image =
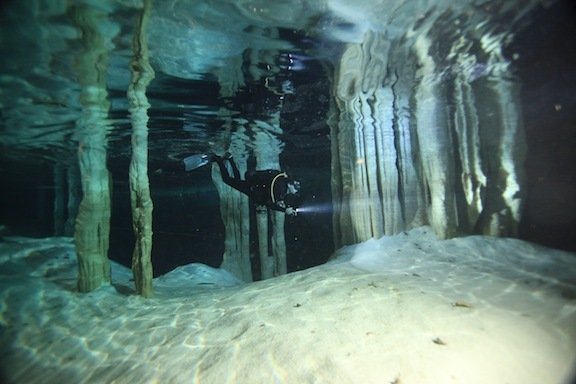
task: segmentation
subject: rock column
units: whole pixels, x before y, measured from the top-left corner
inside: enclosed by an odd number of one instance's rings
[[[107,135],[109,127],[107,121],[109,106],[108,96],[106,88],[106,72],[112,37],[117,33],[117,29],[111,24],[105,11],[87,6],[79,6],[74,14],[77,25],[82,32],[82,49],[77,59],[76,68],[81,89],[80,101],[82,106],[82,113],[77,123],[79,141],[78,146],[78,157],[83,197],[80,204],[76,221],[74,237],[79,267],[78,286],[79,292],[88,292],[110,282],[110,265],[108,259],[110,220],[110,176],[106,167],[107,149]]]
[[[132,77],[127,94],[132,125],[132,156],[129,170],[130,190],[133,228],[136,241],[132,259],[132,268],[137,294],[146,297],[152,296],[153,292],[152,282],[153,274],[151,259],[152,243],[152,219],[153,203],[151,198],[148,174],[148,130],[147,123],[149,118],[147,112],[150,106],[146,93],[146,89],[154,76],[154,72],[149,62],[146,31],[151,5],[151,0],[145,0],[143,9],[134,32],[133,45],[133,57],[131,61],[131,69]]]

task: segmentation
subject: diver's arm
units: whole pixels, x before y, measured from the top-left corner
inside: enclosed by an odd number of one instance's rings
[[[282,212],[290,216],[295,216],[297,215],[297,211],[295,208],[291,207],[286,207],[286,206],[283,201],[278,201],[280,202],[270,204],[267,206],[271,209],[280,212]]]
[[[278,204],[281,202],[275,202],[277,203],[272,203],[268,204],[268,208],[280,212],[286,212],[286,207],[282,204]]]

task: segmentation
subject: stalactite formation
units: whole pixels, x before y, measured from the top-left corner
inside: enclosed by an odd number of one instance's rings
[[[247,196],[235,190],[222,182],[219,168],[215,165],[212,170],[212,177],[220,197],[220,209],[225,228],[225,250],[221,267],[226,269],[245,281],[252,281],[253,277],[250,256],[250,203]],[[279,131],[279,112],[271,115],[267,120],[260,120],[250,123],[245,120],[240,119],[234,122],[235,126],[228,139],[229,144],[228,149],[239,169],[240,174],[243,178],[247,169],[248,154],[252,153],[256,161],[256,170],[280,169],[279,155],[283,146],[276,136]],[[266,279],[283,274],[287,271],[285,238],[284,229],[284,214],[270,211],[265,207],[256,207],[255,221],[260,265],[259,278]]]
[[[245,176],[248,158],[252,155],[256,162],[255,170],[280,170],[279,158],[283,145],[278,137],[282,132],[280,125],[280,107],[273,110],[259,111],[259,117],[250,120],[235,118],[227,121],[226,137],[223,137],[215,152],[230,152],[238,166],[241,176]],[[226,231],[225,248],[222,266],[247,282],[252,280],[252,269],[250,257],[250,204],[246,196],[222,183],[217,165],[213,167],[213,179],[220,196],[220,209]],[[260,270],[258,274],[262,280],[287,273],[286,248],[284,229],[284,214],[271,211],[264,207],[254,207],[256,211],[254,224],[256,228]],[[246,54],[250,63],[245,70],[241,70],[242,62],[232,59],[226,61],[232,67],[225,71],[217,71],[220,84],[220,94],[224,99],[233,96],[246,81],[245,77],[262,86],[268,87],[268,76],[279,69],[267,64],[267,70],[263,70],[262,62],[273,64],[278,52],[274,50],[268,51],[248,50]],[[275,89],[267,90],[281,101],[280,93]],[[269,32],[273,36],[277,36],[277,32]]]
[[[399,191],[400,175],[397,171],[397,139],[394,130],[394,94],[390,84],[386,84],[387,53],[390,45],[377,34],[369,32],[363,44],[351,44],[344,53],[335,80],[336,105],[335,118],[331,119],[332,135],[337,144],[333,146],[333,160],[332,171],[336,181],[333,185],[333,194],[337,208],[335,222],[342,240],[337,239],[336,243],[351,243],[374,237],[379,237],[386,233],[394,233],[403,229],[403,218]],[[383,52],[375,56],[374,52]]]
[[[127,93],[132,124],[132,157],[129,172],[133,227],[136,240],[132,260],[132,267],[137,294],[150,298],[153,293],[152,281],[153,275],[151,259],[152,241],[152,215],[153,205],[150,192],[148,173],[148,111],[150,104],[146,95],[146,89],[154,77],[154,72],[149,62],[146,31],[152,0],[144,0],[144,7],[135,30],[133,41],[133,48],[134,54],[131,64],[132,80]]]
[[[247,196],[225,184],[222,180],[219,167],[213,163],[212,172],[212,180],[218,192],[220,204],[220,213],[225,229],[224,250],[221,267],[244,281],[249,282],[253,281],[253,276],[250,255],[250,219],[249,202]],[[227,151],[232,155],[241,175],[244,175],[247,169],[248,150],[247,146],[247,137],[248,121],[241,118],[233,119],[229,110],[221,109],[221,116],[226,118],[224,135],[212,151],[221,154]],[[226,68],[217,72],[220,88],[220,96],[224,99],[232,97],[241,86],[245,85],[241,57],[234,57],[227,60]]]
[[[419,144],[419,156],[423,186],[426,193],[426,208],[428,221],[440,238],[448,238],[455,236],[457,223],[454,204],[455,191],[454,180],[454,145],[450,133],[445,108],[444,84],[436,74],[438,72],[434,59],[430,53],[432,41],[426,34],[419,34],[414,45],[414,53],[421,66],[416,75],[418,85],[415,94],[416,133]]]
[[[286,255],[286,248],[284,228],[284,214],[264,208],[264,209],[257,208],[256,214],[257,218],[257,227],[261,273],[262,279],[266,279],[286,273],[287,268]],[[283,145],[277,136],[281,132],[280,125],[280,114],[279,110],[269,116],[267,120],[256,121],[252,128],[255,137],[254,142],[254,155],[256,159],[256,171],[260,170],[281,169],[279,158]]]
[[[76,72],[82,88],[80,98],[82,113],[77,125],[79,141],[78,148],[78,156],[83,196],[77,215],[74,236],[79,267],[78,288],[80,292],[88,292],[110,282],[110,268],[108,257],[110,222],[110,176],[106,166],[107,144],[106,137],[108,129],[106,120],[108,115],[109,105],[106,83],[106,73],[111,37],[117,31],[107,29],[108,15],[102,10],[85,6],[80,6],[76,9],[75,20],[82,33],[83,49],[77,60]]]
[[[220,212],[225,228],[224,253],[221,268],[225,269],[244,281],[249,282],[253,281],[250,254],[250,243],[249,239],[250,229],[250,218],[248,197],[227,185],[222,180],[219,169],[215,164],[212,169],[212,180],[217,189],[220,200]],[[228,149],[237,165],[241,175],[245,173],[247,166],[247,158],[245,144],[245,127],[246,121],[237,121],[238,125],[232,134],[230,139],[231,145]]]
[[[337,246],[348,244],[429,224],[440,238],[473,233],[501,236],[515,236],[520,218],[521,194],[523,179],[524,140],[521,128],[518,86],[501,51],[504,37],[486,34],[481,37],[469,36],[456,41],[441,53],[435,45],[442,26],[434,23],[434,16],[411,31],[402,42],[388,41],[385,35],[367,31],[362,42],[348,44],[335,73],[334,84],[335,101],[329,123],[332,131],[332,159],[335,237]],[[471,45],[480,49],[470,54]]]

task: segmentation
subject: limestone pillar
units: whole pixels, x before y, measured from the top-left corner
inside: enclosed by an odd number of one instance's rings
[[[454,164],[454,144],[450,135],[448,120],[445,107],[446,97],[443,93],[442,85],[431,50],[432,39],[423,32],[415,41],[414,52],[419,61],[420,67],[416,74],[418,84],[415,94],[416,106],[416,125],[422,174],[427,204],[427,217],[429,223],[439,238],[450,238],[456,234],[458,223],[454,198],[455,190],[454,179],[455,175]]]
[[[212,168],[212,180],[217,189],[220,199],[220,212],[225,229],[225,240],[222,267],[244,281],[249,282],[253,281],[250,253],[250,217],[248,197],[240,192],[223,183],[218,165],[214,164]],[[228,148],[232,156],[243,178],[247,168],[247,158],[245,126],[247,121],[237,121],[235,129],[230,138],[231,144]]]
[[[474,90],[480,112],[479,127],[480,131],[481,153],[486,174],[486,182],[482,211],[475,227],[475,232],[487,235],[500,236],[517,236],[518,227],[520,220],[525,179],[523,166],[526,154],[526,143],[522,123],[520,104],[520,86],[511,69],[510,64],[503,56],[499,36],[484,36],[481,43],[488,56],[489,75],[475,83]]]
[[[250,219],[249,202],[247,196],[223,183],[217,163],[212,165],[212,180],[218,192],[220,201],[220,212],[225,230],[225,238],[223,260],[220,267],[230,272],[240,279],[247,282],[253,281],[252,266],[250,256]],[[240,176],[244,177],[247,168],[248,150],[246,146],[248,139],[247,131],[248,121],[244,119],[234,119],[231,115],[231,111],[222,108],[221,117],[229,115],[225,125],[225,133],[213,151],[221,155],[226,151],[230,152],[240,172]],[[224,99],[232,97],[245,83],[242,71],[242,56],[228,58],[225,66],[218,70],[216,74],[220,85],[220,96]]]
[[[146,89],[154,77],[154,72],[149,62],[146,32],[151,5],[151,0],[145,0],[143,9],[134,32],[133,43],[133,57],[130,64],[132,77],[127,94],[132,127],[132,154],[129,172],[130,190],[133,228],[135,237],[135,246],[132,259],[132,268],[137,294],[146,297],[152,296],[153,292],[152,282],[153,274],[151,259],[152,243],[152,217],[153,205],[150,192],[148,173],[148,130],[147,123],[149,118],[147,112],[150,106],[146,93]]]
[[[77,215],[74,237],[79,268],[78,285],[79,292],[88,292],[110,282],[110,268],[108,257],[110,222],[110,176],[106,167],[109,99],[106,88],[106,72],[112,37],[119,31],[111,23],[106,12],[94,7],[81,5],[76,8],[74,15],[77,25],[82,32],[82,48],[78,55],[76,69],[81,89],[80,101],[82,106],[82,113],[77,122],[78,138],[78,157],[83,195]]]
[[[287,268],[285,235],[284,230],[285,214],[267,209],[259,209],[257,206],[256,215],[256,219],[261,269],[261,278],[266,279],[286,273]],[[281,133],[280,124],[280,112],[278,111],[270,115],[269,119],[265,121],[261,120],[255,122],[252,128],[255,136],[253,152],[256,159],[256,170],[276,170],[280,169],[279,156],[282,150],[283,144],[277,136]]]
[[[394,114],[394,91],[386,81],[387,71],[387,56],[390,45],[380,34],[367,32],[362,43],[349,44],[343,55],[335,75],[335,118],[330,118],[331,134],[333,142],[332,155],[333,198],[335,209],[335,232],[341,237],[337,246],[366,240],[373,237],[379,237],[387,233],[395,233],[404,229],[404,224],[400,198],[398,192],[400,180],[397,170],[398,154]]]

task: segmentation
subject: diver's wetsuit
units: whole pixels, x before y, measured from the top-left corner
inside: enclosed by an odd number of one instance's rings
[[[287,187],[288,177],[286,173],[276,170],[266,170],[251,172],[247,172],[245,181],[241,179],[239,171],[235,163],[232,158],[227,158],[217,157],[216,160],[219,166],[224,183],[245,194],[254,201],[257,205],[266,206],[271,209],[281,212],[285,212],[287,207],[287,202],[284,201],[287,196]],[[231,176],[225,162],[228,161],[232,169],[233,177]]]

